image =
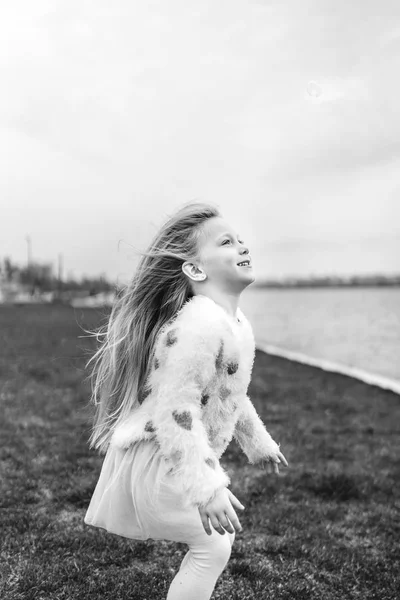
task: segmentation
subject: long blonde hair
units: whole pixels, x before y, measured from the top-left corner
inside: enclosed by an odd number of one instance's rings
[[[95,336],[100,345],[85,367],[95,362],[90,375],[92,393],[90,401],[95,407],[92,430],[89,440],[90,448],[98,449],[100,454],[105,453],[115,426],[127,416],[135,405],[140,404],[140,400],[150,367],[150,360],[158,332],[181,308],[186,301],[193,296],[190,280],[183,272],[181,267],[184,261],[197,262],[199,257],[198,242],[204,222],[213,217],[222,217],[217,206],[198,202],[186,203],[162,225],[146,252],[138,252],[142,256],[132,279],[115,300],[107,322],[96,331],[88,332]]]

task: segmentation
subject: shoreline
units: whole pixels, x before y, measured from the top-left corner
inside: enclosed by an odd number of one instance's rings
[[[388,390],[400,395],[400,382],[380,375],[370,373],[361,369],[353,367],[349,367],[345,365],[324,359],[309,356],[305,354],[288,350],[275,346],[263,343],[256,343],[256,348],[266,354],[277,356],[296,362],[313,366],[325,371],[346,375],[370,385],[376,386],[382,389]]]

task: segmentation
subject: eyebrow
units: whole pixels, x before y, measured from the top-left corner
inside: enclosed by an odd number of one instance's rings
[[[227,232],[221,234],[216,238],[218,239],[224,236],[229,235],[227,236],[231,236],[233,237],[231,233]],[[237,238],[242,237],[238,234],[237,234]]]

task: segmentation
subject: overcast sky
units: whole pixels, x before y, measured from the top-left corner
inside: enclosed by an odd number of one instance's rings
[[[139,1],[129,0],[2,0],[0,11],[0,204],[0,259],[7,254],[22,264],[27,254],[26,234],[31,235],[33,259],[56,262],[59,251],[64,255],[64,275],[105,274],[114,279],[127,281],[136,263],[134,248],[144,250],[160,224],[182,203],[194,200],[215,202],[248,244],[258,276],[400,272],[400,22],[399,0],[302,0]]]

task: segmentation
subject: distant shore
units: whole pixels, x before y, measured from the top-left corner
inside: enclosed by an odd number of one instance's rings
[[[284,289],[301,288],[350,288],[359,287],[363,288],[388,287],[400,287],[400,275],[391,276],[375,275],[373,276],[332,277],[310,277],[304,278],[290,277],[279,279],[265,279],[254,282],[253,287],[258,288],[280,288]]]

